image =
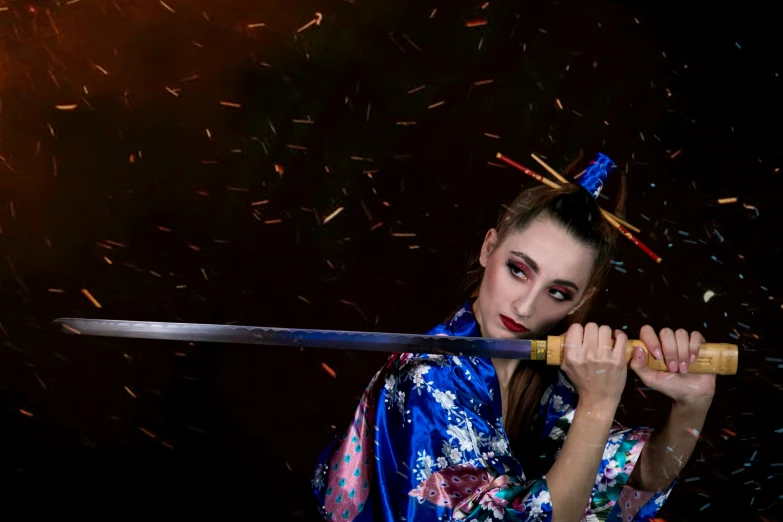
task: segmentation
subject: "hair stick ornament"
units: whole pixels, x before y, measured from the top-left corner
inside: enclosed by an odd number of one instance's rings
[[[505,156],[498,152],[496,155],[497,158],[511,166],[521,171],[529,176],[550,187],[555,189],[560,188],[560,185],[534,172],[511,159]]]
[[[551,167],[543,160],[535,154],[531,154],[531,157],[541,165],[546,170],[563,184],[571,184],[568,180]],[[603,214],[607,214],[613,218],[622,225],[633,232],[640,233],[641,230],[615,215],[608,212],[603,209],[600,209]]]
[[[606,155],[599,154],[597,159],[593,161],[584,174],[584,179],[580,184],[596,197],[603,185],[602,181],[608,173],[608,168],[615,165]],[[624,227],[615,218],[612,214],[599,207],[602,217],[623,235],[637,246],[647,255],[658,263],[661,263],[662,258],[655,253],[635,237]],[[534,172],[500,153],[496,153],[496,157],[502,161],[552,188],[560,188],[560,185]]]
[[[632,242],[657,263],[661,263],[662,259],[634,236],[624,227],[613,218],[609,213],[600,208],[602,216],[628,239]]]
[[[531,157],[559,181],[564,184],[569,184],[570,182],[564,177],[546,163],[539,157],[535,154],[531,152]]]
[[[514,167],[537,180],[552,188],[560,188],[561,185],[559,185],[546,178],[541,175],[534,172],[529,169],[505,156],[497,152],[496,157],[509,165]],[[627,223],[618,217],[601,209],[602,212],[604,212],[615,219],[616,221],[620,222],[628,228],[633,230],[639,233],[639,229]],[[565,180],[561,175],[557,174],[555,177],[559,179],[563,179],[565,184],[569,184],[568,180]],[[549,166],[545,166],[546,169]],[[554,172],[552,169],[550,172]]]

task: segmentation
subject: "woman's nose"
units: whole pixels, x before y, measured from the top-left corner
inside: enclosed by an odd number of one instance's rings
[[[530,317],[535,314],[536,296],[534,292],[530,292],[518,297],[513,303],[514,311],[521,317]]]

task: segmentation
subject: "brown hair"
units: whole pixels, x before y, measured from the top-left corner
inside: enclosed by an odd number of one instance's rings
[[[578,185],[565,185],[558,189],[542,186],[522,191],[502,214],[496,227],[498,236],[496,247],[501,244],[510,234],[522,231],[538,217],[551,219],[579,241],[594,248],[596,254],[594,267],[587,289],[594,287],[600,290],[611,267],[610,261],[615,254],[617,231],[601,218],[596,200],[587,190]],[[508,418],[504,421],[511,449],[526,470],[525,463],[532,464],[537,455],[532,455],[530,449],[538,446],[534,429],[533,418],[545,389],[553,380],[558,368],[544,365],[519,364],[509,384]],[[478,255],[471,260],[465,287],[473,298],[478,296],[484,271],[478,262]],[[592,296],[575,312],[553,328],[556,333],[563,334],[570,324],[583,322],[598,292],[594,292]],[[615,215],[623,214],[625,201],[625,180],[622,173],[618,173],[620,185],[612,210]]]

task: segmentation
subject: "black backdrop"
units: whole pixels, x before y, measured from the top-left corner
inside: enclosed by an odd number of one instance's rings
[[[386,2],[355,0],[249,2],[240,0],[25,2],[10,0],[0,12],[0,251],[0,340],[0,465],[6,481],[57,488],[87,485],[136,494],[136,504],[175,486],[207,488],[218,499],[230,486],[235,502],[265,520],[315,520],[308,482],[315,458],[335,426],[341,429],[383,356],[360,353],[100,339],[61,335],[49,323],[61,316],[420,332],[439,322],[463,297],[458,289],[468,260],[506,202],[535,181],[496,163],[499,151],[535,169],[532,151],[562,170],[581,153],[607,152],[627,173],[630,192],[627,219],[644,230],[639,237],[665,259],[658,266],[627,242],[592,319],[637,333],[642,324],[702,330],[708,340],[737,342],[743,349],[739,376],[722,378],[702,441],[661,516],[667,520],[774,520],[781,503],[781,352],[771,336],[780,319],[781,64],[772,9],[746,3],[697,11],[672,2]],[[619,419],[627,423],[659,423],[666,403],[651,391],[643,398],[636,380],[630,381]],[[298,32],[318,11],[323,20]],[[722,197],[738,197],[736,204],[717,205]]]

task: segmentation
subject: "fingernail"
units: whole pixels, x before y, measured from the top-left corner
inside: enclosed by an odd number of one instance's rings
[[[684,361],[680,363],[680,372],[683,373],[687,373],[687,368],[688,364]]]
[[[644,354],[644,350],[641,347],[637,346],[636,349],[636,356],[637,358],[641,358]]]
[[[691,354],[689,359],[691,364],[693,364],[694,363],[696,359],[696,355],[695,354]]]
[[[673,361],[669,361],[668,366],[670,372],[677,372],[677,364]]]
[[[662,354],[660,350],[656,349],[655,354],[656,359],[660,359],[662,356]]]

